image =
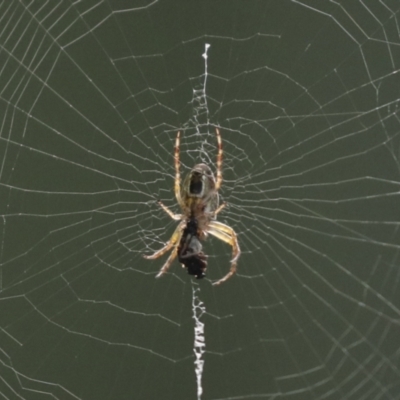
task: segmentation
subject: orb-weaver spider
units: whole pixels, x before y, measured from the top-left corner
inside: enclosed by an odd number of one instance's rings
[[[231,261],[230,271],[223,277],[212,284],[218,285],[224,282],[236,273],[237,261],[240,255],[240,250],[235,231],[229,226],[215,220],[217,215],[225,206],[225,202],[219,206],[219,191],[222,181],[222,163],[223,155],[221,134],[216,127],[216,133],[218,148],[216,164],[217,165],[216,180],[209,166],[203,163],[195,165],[186,177],[181,188],[180,169],[180,132],[177,133],[174,150],[175,180],[174,190],[177,201],[183,214],[175,214],[160,201],[158,203],[169,216],[175,220],[180,221],[172,236],[165,246],[151,255],[145,255],[145,259],[155,259],[161,256],[171,249],[173,249],[170,255],[156,277],[162,276],[170,267],[174,259],[178,256],[179,260],[188,270],[189,274],[196,275],[196,278],[202,278],[207,265],[200,241],[206,238],[209,233],[232,246],[233,257]]]

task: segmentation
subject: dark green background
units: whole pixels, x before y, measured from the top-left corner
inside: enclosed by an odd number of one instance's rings
[[[400,51],[398,2],[265,1],[142,1],[69,2],[11,1],[0,4],[0,210],[1,295],[0,300],[0,396],[9,399],[196,399],[193,346],[192,289],[196,283],[175,263],[166,277],[153,279],[165,259],[146,261],[141,256],[162,246],[177,225],[154,202],[160,198],[177,213],[173,191],[173,148],[176,131],[182,129],[182,173],[201,160],[215,165],[215,126],[220,126],[224,148],[224,180],[221,196],[229,205],[218,218],[237,230],[242,251],[237,275],[220,287],[212,287],[209,280],[199,281],[200,297],[206,306],[203,399],[400,399],[399,340],[399,120],[398,115]],[[203,247],[209,256],[208,277],[213,280],[224,275],[229,267],[230,248],[212,238]],[[206,107],[192,94],[204,83],[204,44],[209,43]]]

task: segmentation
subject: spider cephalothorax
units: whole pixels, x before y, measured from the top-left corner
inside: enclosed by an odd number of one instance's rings
[[[207,164],[197,164],[187,175],[181,188],[179,151],[180,145],[180,132],[177,133],[174,152],[175,170],[175,195],[183,214],[174,214],[159,200],[160,206],[174,219],[180,221],[172,236],[165,246],[151,255],[143,257],[150,259],[155,259],[161,256],[171,249],[173,249],[169,257],[157,275],[158,278],[165,273],[177,256],[183,267],[187,268],[188,272],[198,278],[202,278],[205,274],[207,264],[206,260],[207,256],[203,253],[200,241],[205,239],[208,233],[231,245],[233,253],[230,270],[224,277],[217,281],[214,286],[224,282],[236,272],[236,266],[240,251],[235,231],[231,227],[215,220],[217,215],[224,207],[225,203],[219,206],[219,196],[218,191],[222,182],[222,139],[219,131],[216,127],[216,133],[218,146],[216,178]]]

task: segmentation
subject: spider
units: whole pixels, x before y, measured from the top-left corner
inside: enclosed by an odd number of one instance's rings
[[[157,278],[166,273],[177,256],[183,267],[188,269],[189,274],[196,275],[196,278],[202,278],[207,265],[206,257],[202,250],[202,246],[200,240],[204,240],[210,234],[232,246],[233,257],[230,264],[230,270],[225,276],[212,284],[218,285],[224,282],[236,273],[237,261],[240,255],[240,250],[235,231],[229,226],[215,220],[217,215],[225,206],[226,202],[219,205],[219,191],[222,181],[222,161],[223,155],[221,134],[216,127],[216,135],[218,148],[216,164],[217,165],[216,180],[209,166],[203,163],[195,165],[185,178],[181,188],[180,167],[180,132],[178,131],[175,142],[174,154],[175,176],[174,190],[177,201],[181,209],[182,214],[175,214],[159,200],[158,203],[161,207],[171,218],[180,222],[168,242],[162,248],[151,255],[143,255],[147,259],[156,259],[172,249],[171,253],[157,275]]]

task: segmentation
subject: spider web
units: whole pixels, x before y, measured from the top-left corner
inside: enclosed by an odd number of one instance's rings
[[[188,1],[108,1],[44,2],[23,0],[0,2],[0,171],[1,215],[0,243],[1,281],[0,314],[1,355],[0,394],[5,399],[182,399],[195,398],[212,399],[400,399],[399,338],[400,303],[399,244],[399,131],[400,6],[397,1]],[[141,257],[163,246],[177,225],[155,203],[159,198],[175,212],[179,212],[173,193],[173,149],[176,132],[181,129],[181,171],[184,175],[199,160],[215,168],[216,150],[215,126],[220,128],[224,150],[222,198],[228,205],[217,218],[236,230],[242,251],[236,276],[217,288],[209,283],[228,273],[231,247],[211,237],[203,245],[208,258],[207,278],[197,283],[175,262],[166,276],[154,279],[166,258],[149,261]]]

